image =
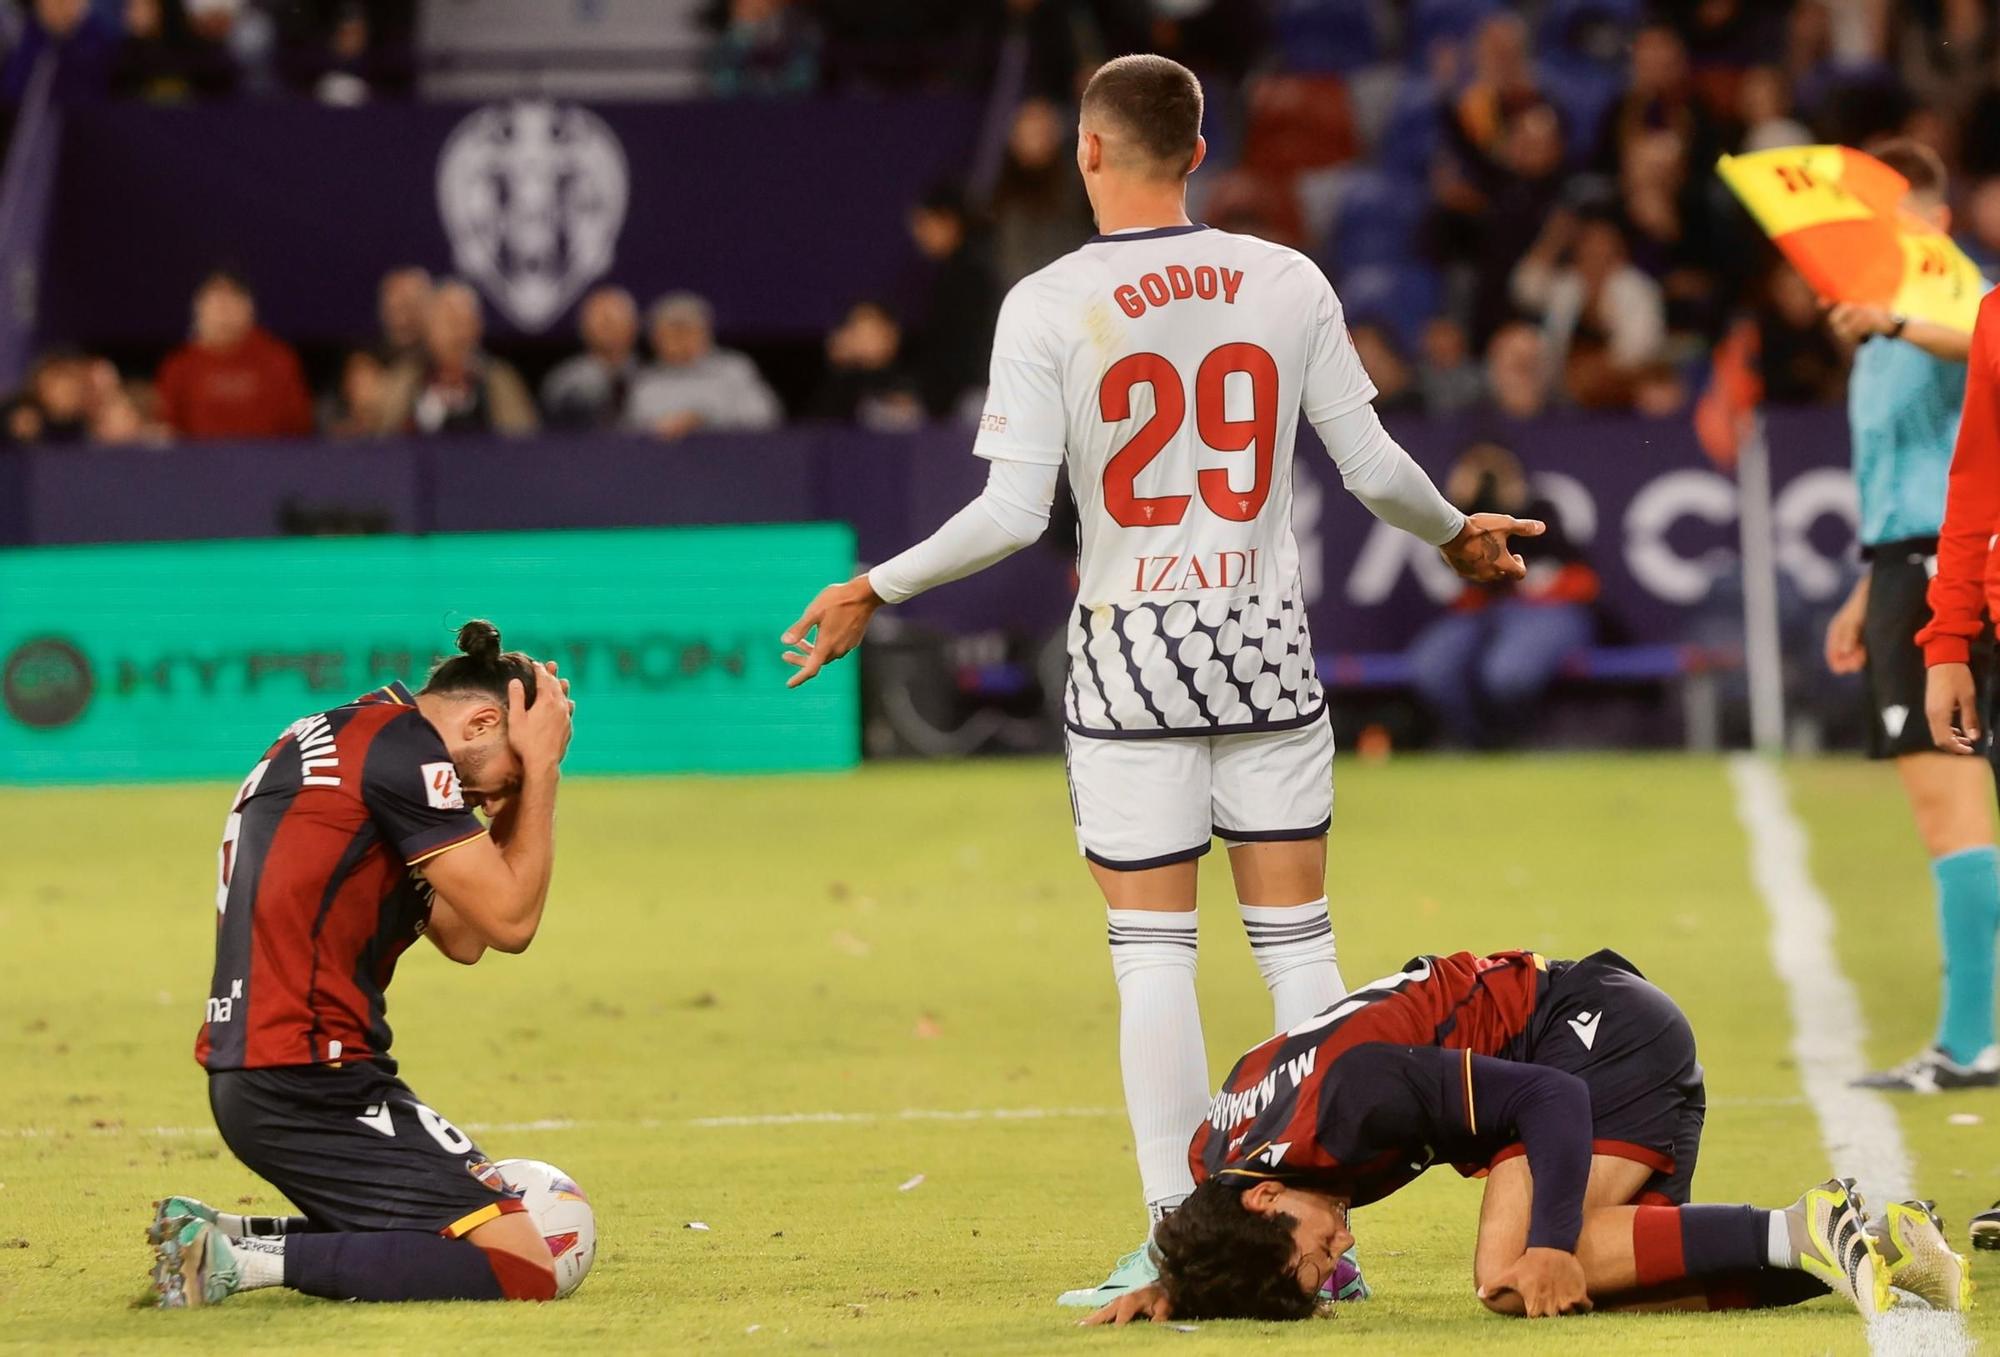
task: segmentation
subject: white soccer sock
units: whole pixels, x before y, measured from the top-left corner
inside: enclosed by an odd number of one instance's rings
[[[1257,966],[1273,998],[1274,1031],[1287,1030],[1343,998],[1347,991],[1337,965],[1336,947],[1326,897],[1290,908],[1238,905]]]
[[[284,1285],[285,1239],[281,1236],[271,1237],[230,1237],[229,1246],[238,1268],[238,1290],[259,1289]]]
[[[1188,1163],[1188,1146],[1206,1111],[1209,1096],[1206,1058],[1196,994],[1197,936],[1196,913],[1108,909],[1107,913],[1113,969],[1120,998],[1120,1060],[1127,1106],[1135,1142],[1145,1200],[1155,1221],[1192,1192],[1194,1186]]]

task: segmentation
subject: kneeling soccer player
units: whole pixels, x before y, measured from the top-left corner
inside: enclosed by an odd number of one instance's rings
[[[175,1196],[155,1204],[153,1281],[163,1307],[213,1304],[238,1291],[279,1285],[326,1298],[375,1300],[552,1299],[557,1287],[550,1252],[522,1205],[466,1136],[423,1103],[396,1075],[383,998],[400,955],[423,933],[452,960],[472,965],[489,948],[520,953],[537,933],[552,872],[554,800],[574,710],[555,668],[500,649],[499,631],[482,621],[460,629],[460,654],[439,665],[420,694],[396,684],[292,724],[248,774],[232,805],[220,850],[216,966],[196,1056],[208,1071],[211,1108],[226,1146],[302,1210],[302,1217],[244,1217]]]
[[[1240,1059],[1189,1148],[1198,1189],[1155,1233],[1159,1282],[1095,1312],[1090,1323],[1146,1318],[1299,1318],[1315,1313],[1323,1280],[1352,1241],[1347,1213],[1393,1193],[1438,1161],[1487,1178],[1473,1262],[1478,1296],[1494,1312],[1546,1317],[1593,1307],[1715,1309],[1786,1305],[1835,1291],[1871,1317],[1889,1305],[1891,1285],[1944,1309],[1964,1308],[1971,1294],[1964,1260],[1951,1251],[1927,1202],[1896,1203],[1871,1226],[1850,1180],[1814,1186],[1788,1209],[1688,1204],[1705,1111],[1703,1076],[1689,1023],[1675,1004],[1614,952],[1601,951],[1577,962],[1549,961],[1527,952],[1424,957],[1259,1046]]]

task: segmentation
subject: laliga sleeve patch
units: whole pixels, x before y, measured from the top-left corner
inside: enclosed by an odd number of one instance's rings
[[[434,809],[449,810],[464,810],[465,804],[455,766],[449,761],[422,764],[420,771],[424,779],[427,803]]]

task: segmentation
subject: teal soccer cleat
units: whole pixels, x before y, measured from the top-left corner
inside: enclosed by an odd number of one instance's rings
[[[1112,1302],[1126,1294],[1151,1284],[1158,1280],[1158,1270],[1152,1258],[1150,1241],[1122,1257],[1104,1282],[1095,1287],[1066,1291],[1059,1296],[1057,1303],[1063,1307],[1095,1309]]]
[[[238,1290],[239,1268],[227,1236],[209,1222],[191,1215],[177,1218],[180,1226],[157,1241],[151,1280],[160,1308],[188,1308],[219,1303]]]
[[[158,1247],[179,1232],[189,1220],[198,1220],[211,1225],[216,1224],[218,1212],[193,1197],[170,1196],[153,1203],[155,1214],[146,1231],[147,1241]]]

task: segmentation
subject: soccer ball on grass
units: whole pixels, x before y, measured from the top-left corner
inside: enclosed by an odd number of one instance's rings
[[[584,1281],[595,1259],[597,1240],[594,1213],[588,1199],[572,1179],[549,1163],[527,1159],[506,1159],[494,1165],[510,1188],[520,1193],[528,1213],[550,1248],[557,1277],[556,1298],[567,1297]]]

